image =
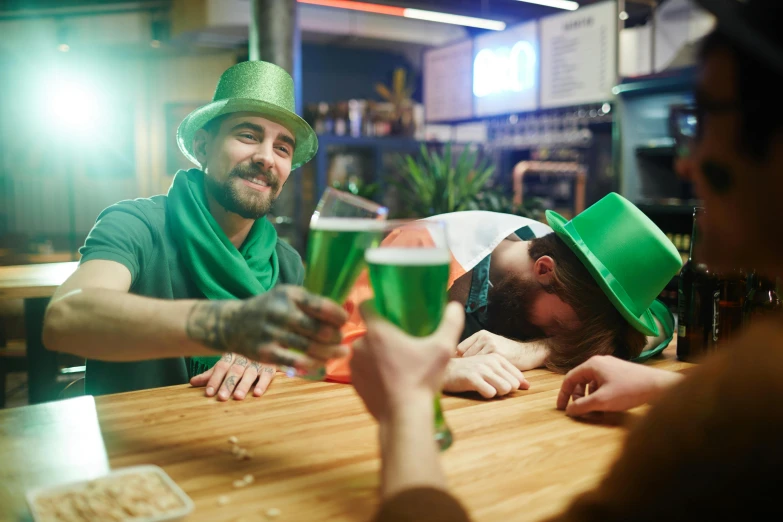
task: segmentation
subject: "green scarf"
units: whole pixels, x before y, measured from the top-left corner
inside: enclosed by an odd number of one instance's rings
[[[265,292],[274,287],[278,279],[279,267],[276,249],[277,233],[273,225],[263,217],[254,223],[246,239],[239,249],[231,243],[210,212],[204,184],[204,173],[197,169],[177,172],[168,194],[167,217],[179,251],[193,279],[206,298],[211,300],[248,298]],[[191,377],[209,369],[220,359],[216,357],[192,357],[190,364]]]

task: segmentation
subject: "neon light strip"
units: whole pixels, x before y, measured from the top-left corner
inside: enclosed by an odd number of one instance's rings
[[[298,0],[299,3],[359,11],[380,14],[405,17],[405,9],[400,7],[387,6],[383,5],[342,0]]]
[[[577,10],[580,6],[576,1],[568,0],[517,0],[517,1],[540,5],[550,7],[562,9],[572,11]]]
[[[506,28],[506,24],[502,21],[498,21],[444,13],[416,9],[406,8],[404,16],[409,18],[458,25],[487,29],[497,31],[501,31]]]
[[[500,21],[464,16],[432,11],[397,7],[375,4],[342,0],[298,0],[299,3],[351,10],[379,14],[403,17],[449,24],[501,31],[506,28],[506,24]]]

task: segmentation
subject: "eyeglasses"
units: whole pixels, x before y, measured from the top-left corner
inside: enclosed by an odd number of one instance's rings
[[[705,114],[723,113],[738,110],[755,110],[754,107],[741,106],[737,101],[717,101],[707,100],[697,95],[696,103],[692,105],[675,105],[670,108],[669,124],[670,133],[674,140],[678,158],[689,156],[693,145],[702,137],[702,127]]]
[[[699,111],[695,105],[679,105],[670,107],[669,123],[670,133],[674,140],[676,153],[678,157],[684,157],[689,155],[692,144],[697,138],[699,131]]]

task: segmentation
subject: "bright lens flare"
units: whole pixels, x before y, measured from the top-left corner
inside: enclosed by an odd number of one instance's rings
[[[66,136],[73,137],[83,137],[87,134],[97,131],[98,122],[102,114],[102,105],[99,94],[95,88],[86,82],[77,81],[68,79],[54,81],[46,85],[46,90],[43,100],[43,117]]]

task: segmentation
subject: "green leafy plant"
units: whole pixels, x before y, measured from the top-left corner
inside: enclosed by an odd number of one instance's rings
[[[350,193],[354,195],[362,197],[369,200],[373,200],[379,189],[379,185],[374,183],[368,184],[359,178],[352,177],[343,182],[335,181],[332,185],[333,188]]]
[[[403,105],[411,102],[411,97],[413,93],[413,87],[408,85],[406,69],[400,68],[396,68],[393,74],[393,80],[391,88],[378,82],[375,87],[377,93],[383,98],[394,105],[397,110]]]
[[[477,195],[474,201],[469,204],[467,210],[482,210],[501,213],[516,215],[540,221],[544,219],[546,210],[543,200],[539,198],[532,198],[522,204],[515,203],[511,194],[501,187],[489,187]]]
[[[407,155],[403,157],[398,179],[389,180],[389,184],[398,188],[398,197],[402,206],[401,214],[408,217],[425,217],[433,215],[470,209],[494,173],[494,167],[486,157],[480,159],[478,151],[469,146],[465,147],[461,154],[455,159],[452,153],[452,144],[446,143],[442,154],[428,150],[425,144],[420,145],[420,156]]]

